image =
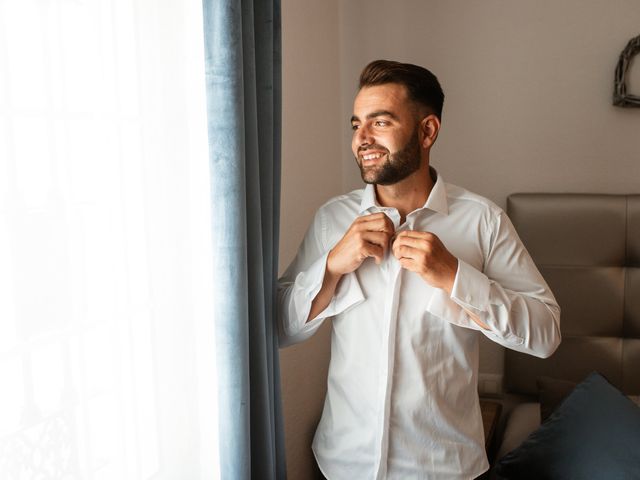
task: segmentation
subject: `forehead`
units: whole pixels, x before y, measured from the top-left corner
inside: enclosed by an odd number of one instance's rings
[[[383,110],[401,114],[402,112],[411,110],[411,103],[408,96],[408,92],[405,86],[400,84],[390,83],[387,84],[365,87],[359,90],[354,100],[353,112],[355,116],[363,118],[370,112]]]

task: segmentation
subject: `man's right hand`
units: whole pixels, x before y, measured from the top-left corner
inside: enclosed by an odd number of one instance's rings
[[[390,245],[390,241],[394,234],[395,228],[390,218],[383,213],[376,213],[357,218],[342,238],[329,253],[322,286],[312,303],[307,321],[312,320],[328,306],[334,294],[341,277],[356,270],[367,257],[373,257],[377,264],[381,263]]]
[[[382,262],[390,244],[390,240],[395,232],[395,228],[389,217],[383,213],[374,213],[356,219],[342,238],[329,253],[326,270],[334,276],[341,276],[356,270],[366,258],[373,257],[378,265]]]

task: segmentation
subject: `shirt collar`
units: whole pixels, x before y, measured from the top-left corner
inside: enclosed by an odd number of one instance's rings
[[[430,173],[432,177],[436,177],[435,183],[424,205],[420,209],[428,209],[448,216],[448,205],[446,187],[444,180],[440,174],[432,167],[430,167]],[[369,210],[378,210],[384,208],[380,206],[377,200],[375,192],[375,186],[372,184],[367,184],[364,190],[360,207],[360,215]]]

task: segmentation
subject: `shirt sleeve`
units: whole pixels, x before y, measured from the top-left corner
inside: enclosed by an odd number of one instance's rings
[[[560,343],[560,308],[551,291],[518,236],[512,224],[504,212],[500,212],[495,221],[494,233],[482,272],[460,259],[451,297],[468,314],[456,316],[455,322],[462,326],[479,330],[490,339],[508,348],[543,358],[550,356]],[[472,315],[489,327],[485,329],[472,320]]]
[[[326,245],[327,231],[328,227],[323,212],[319,211],[316,215],[304,238],[295,258],[278,282],[278,311],[280,346],[286,346],[304,341],[316,332],[325,319],[339,314],[364,300],[364,296],[355,273],[346,274],[342,277],[328,306],[314,318],[307,321],[313,300],[321,289],[325,273],[327,260],[331,246]]]

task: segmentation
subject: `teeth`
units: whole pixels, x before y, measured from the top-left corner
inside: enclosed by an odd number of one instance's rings
[[[363,155],[362,159],[363,158],[365,160],[371,160],[376,159],[382,157],[382,154],[378,153],[373,154]]]

